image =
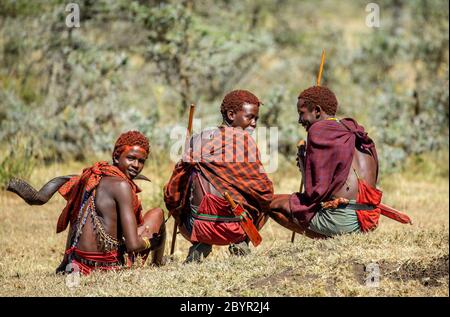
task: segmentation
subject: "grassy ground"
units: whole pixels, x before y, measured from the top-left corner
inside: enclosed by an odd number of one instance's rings
[[[64,204],[63,200],[56,196],[44,206],[28,206],[16,196],[8,192],[0,192],[0,296],[276,296],[448,296],[449,278],[448,260],[449,232],[449,188],[448,171],[444,173],[407,173],[392,175],[383,179],[380,185],[385,194],[383,201],[409,213],[414,222],[414,226],[404,225],[383,217],[377,231],[367,235],[355,234],[322,241],[316,241],[297,235],[294,243],[290,243],[291,233],[270,220],[262,231],[263,243],[247,257],[233,257],[229,255],[226,247],[215,247],[212,254],[202,264],[182,265],[189,244],[179,235],[174,260],[167,259],[167,264],[160,268],[146,267],[114,273],[95,273],[87,277],[81,277],[79,286],[71,288],[67,286],[71,281],[65,276],[57,276],[52,273],[61,260],[66,236],[55,232],[56,220]],[[162,203],[161,192],[162,184],[168,179],[172,165],[159,164],[157,159],[150,162],[143,172],[152,178],[152,183],[141,184],[144,191],[141,195],[145,209]],[[84,166],[78,162],[65,165],[55,165],[35,170],[32,177],[32,184],[38,187],[53,176],[77,172]],[[299,181],[295,167],[281,163],[286,167],[271,175],[278,193],[297,191]],[[372,287],[365,282],[369,273],[364,269],[377,263],[381,275],[378,286]],[[170,249],[172,223],[169,219],[166,252]]]

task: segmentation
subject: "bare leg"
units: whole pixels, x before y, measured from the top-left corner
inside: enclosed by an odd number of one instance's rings
[[[160,235],[160,239],[158,245],[152,252],[152,254],[151,263],[156,265],[159,266],[163,264],[163,259],[165,248],[166,236],[166,232],[165,223],[163,222],[159,233]]]
[[[299,225],[294,222],[292,218],[289,203],[290,194],[281,194],[279,195],[274,195],[274,198],[271,204],[271,208],[270,217],[282,226],[288,229],[297,233],[303,234],[311,238],[320,239],[327,238],[320,234],[314,232],[308,229],[303,228]]]
[[[144,216],[144,223],[138,227],[138,234],[153,239],[158,242],[155,246],[152,241],[152,258],[151,263],[157,265],[161,265],[162,263],[164,252],[166,237],[166,231],[164,219],[164,211],[160,208],[153,208],[147,212]],[[156,235],[156,240],[154,236],[154,235]]]

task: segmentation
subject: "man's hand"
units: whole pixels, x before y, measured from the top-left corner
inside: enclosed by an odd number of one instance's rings
[[[326,202],[321,202],[321,207],[325,209],[335,209],[342,205],[344,206],[348,205],[349,201],[349,199],[348,199],[340,197]]]
[[[306,143],[304,140],[300,140],[297,146],[298,151],[297,152],[296,160],[297,164],[296,164],[299,169],[302,170],[303,168],[303,164],[306,151]]]
[[[158,247],[160,243],[162,238],[162,235],[157,233],[152,232],[151,228],[148,226],[140,226],[142,227],[138,227],[138,233],[139,237],[144,238],[149,238],[151,246],[152,247],[149,249],[153,250],[157,245]]]
[[[297,153],[296,160],[296,164],[299,169],[301,168],[300,162],[300,158],[298,154]]]

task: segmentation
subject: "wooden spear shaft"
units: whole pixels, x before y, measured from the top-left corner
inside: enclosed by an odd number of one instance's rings
[[[193,121],[194,114],[195,110],[195,106],[196,105],[192,104],[190,106],[188,123],[186,139],[188,141],[192,133]],[[177,233],[178,229],[178,225],[174,217],[174,225],[173,229],[171,246],[170,255],[173,255],[175,248]],[[188,144],[188,142],[185,143]]]
[[[320,86],[321,80],[323,69],[324,64],[325,60],[325,49],[323,49],[322,53],[321,62],[318,75],[317,80],[317,86]]]
[[[317,86],[320,86],[323,70],[323,68],[325,60],[325,49],[322,50],[321,62],[318,75],[317,77],[317,81],[316,82]],[[303,191],[304,185],[304,172],[303,167],[301,167],[302,171],[302,177],[300,187],[300,193],[304,192]],[[293,243],[295,238],[295,231],[293,231],[292,234],[291,238],[291,242]],[[304,140],[301,140],[298,145],[297,147],[300,148],[301,142],[303,146],[304,144]]]
[[[304,189],[304,178],[305,176],[303,163],[302,158],[303,160],[302,156],[303,156],[301,148],[303,148],[304,147],[306,143],[305,140],[300,140],[297,146],[299,153],[301,154],[299,158],[299,166],[301,174],[301,181],[299,189],[299,192],[302,193]],[[293,231],[292,234],[291,239],[291,243],[293,243],[295,238],[295,231]]]

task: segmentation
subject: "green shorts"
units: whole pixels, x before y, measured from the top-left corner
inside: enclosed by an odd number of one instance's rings
[[[354,232],[360,232],[360,227],[358,219],[355,210],[348,208],[338,208],[336,209],[320,209],[314,216],[311,220],[308,229],[317,233],[330,237],[337,235]],[[355,201],[351,199],[350,203],[355,203]]]

